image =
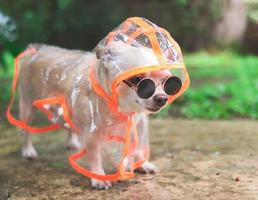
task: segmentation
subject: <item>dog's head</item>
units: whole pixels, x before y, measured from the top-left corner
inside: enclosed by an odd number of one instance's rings
[[[168,95],[164,90],[164,83],[167,78],[171,76],[169,70],[163,70],[159,71],[151,71],[136,75],[125,80],[120,83],[117,88],[119,107],[120,112],[139,112],[152,113],[160,111],[166,104],[168,99]],[[96,54],[99,61],[99,71],[98,69],[99,80],[105,89],[110,92],[112,81],[116,76],[133,67],[142,66],[158,65],[157,57],[155,55],[152,51],[146,48],[142,47],[135,47],[125,44],[121,42],[115,42],[108,47],[96,49]],[[149,84],[148,88],[152,87],[152,91],[151,94],[144,94],[142,95],[139,87],[145,84]],[[141,85],[139,84],[141,81]]]
[[[166,104],[168,100],[168,95],[164,91],[163,87],[163,83],[170,75],[168,71],[164,70],[165,71],[148,72],[140,74],[136,76],[130,78],[121,83],[118,87],[119,95],[120,95],[119,100],[119,104],[121,110],[138,112],[153,113],[160,111]],[[149,91],[145,92],[145,89],[141,89],[142,85],[144,86],[146,84],[150,85],[147,87],[153,88],[153,92],[151,92],[151,95],[148,95]],[[130,102],[127,101],[130,100]]]

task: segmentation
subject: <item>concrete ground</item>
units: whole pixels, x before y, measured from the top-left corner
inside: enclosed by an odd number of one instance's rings
[[[117,183],[109,190],[95,190],[91,188],[88,179],[78,174],[70,167],[66,158],[69,153],[66,148],[66,134],[59,132],[46,134],[33,137],[35,146],[39,154],[39,158],[33,161],[26,161],[21,158],[20,147],[20,141],[16,129],[0,123],[0,199],[39,200],[59,199],[63,200],[100,199],[125,200],[132,199],[176,199],[180,200],[197,199],[245,200],[258,199],[258,122],[245,120],[231,121],[173,120],[162,120],[151,120],[151,159],[161,171],[154,175],[137,175],[133,180]]]

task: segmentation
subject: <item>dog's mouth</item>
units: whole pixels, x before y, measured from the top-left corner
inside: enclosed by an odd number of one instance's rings
[[[144,109],[148,109],[146,110],[153,112],[157,112],[162,108],[158,107],[155,108],[151,107],[147,107]]]
[[[139,105],[142,107],[140,108],[144,108],[146,110],[155,113],[153,112],[157,112],[163,107],[154,107],[142,106],[140,102],[138,100],[134,101]]]

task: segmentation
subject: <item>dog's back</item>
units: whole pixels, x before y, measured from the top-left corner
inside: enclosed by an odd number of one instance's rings
[[[21,62],[20,77],[19,87],[21,96],[25,101],[29,101],[31,102],[36,99],[40,99],[58,95],[59,94],[66,95],[70,95],[71,90],[75,87],[74,83],[78,83],[78,81],[83,81],[83,79],[87,79],[88,68],[89,62],[96,56],[92,54],[87,52],[72,50],[68,50],[52,46],[37,44],[32,44],[27,47],[36,49],[36,53],[30,56],[26,56]],[[81,80],[73,81],[79,77],[81,77]],[[88,81],[84,80],[86,82]]]

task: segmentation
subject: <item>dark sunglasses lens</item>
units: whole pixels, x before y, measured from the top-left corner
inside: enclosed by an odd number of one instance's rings
[[[182,82],[181,81],[178,77],[174,76],[173,76],[169,78],[168,78],[165,83],[164,86],[164,90],[167,95],[174,95],[178,93],[182,86]]]
[[[148,79],[143,79],[145,80],[140,81],[138,85],[137,86],[137,93],[139,97],[145,99],[149,98],[154,94],[155,90],[155,84],[152,80]]]

